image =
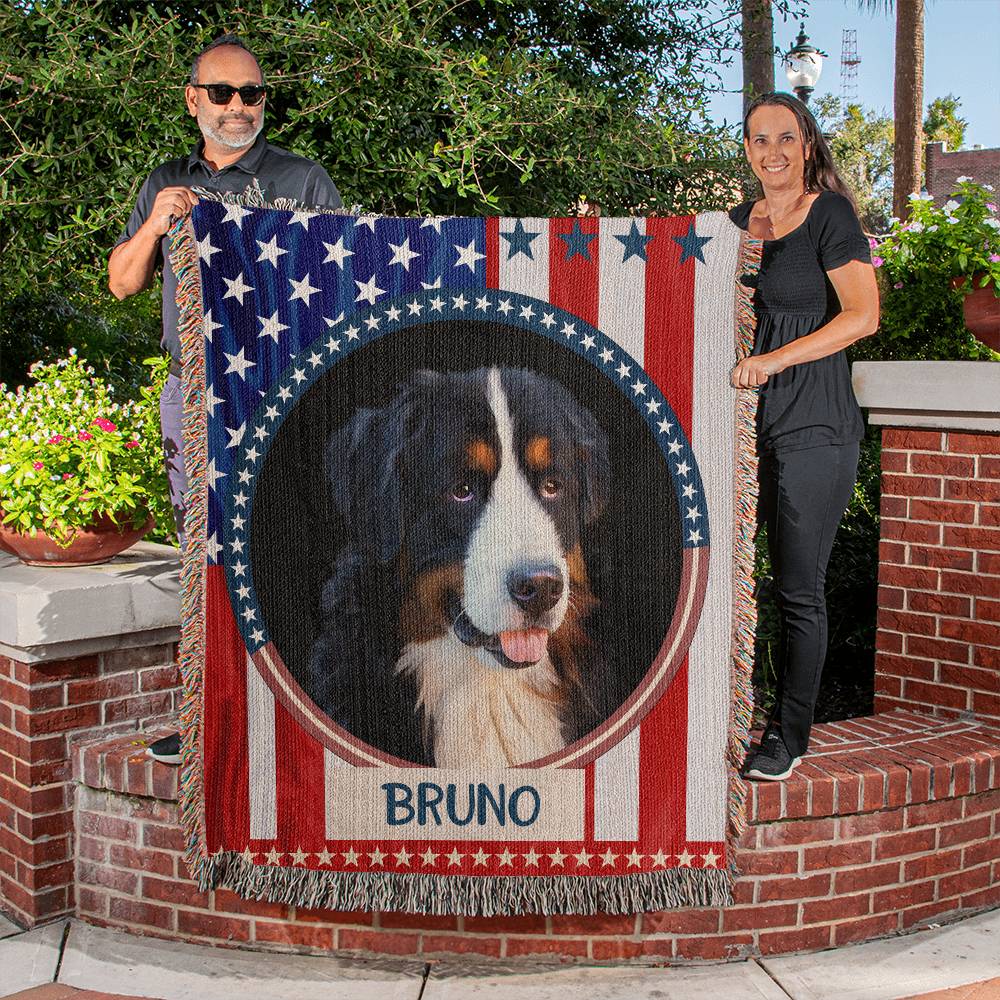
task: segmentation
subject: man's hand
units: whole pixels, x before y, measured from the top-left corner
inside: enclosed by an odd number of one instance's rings
[[[198,201],[197,196],[188,188],[180,186],[165,187],[156,195],[146,223],[154,236],[161,237],[166,234],[175,220],[189,213]]]
[[[750,356],[742,360],[733,370],[731,376],[731,384],[738,388],[752,388],[764,385],[770,376],[784,370],[784,365],[772,353],[756,356]]]

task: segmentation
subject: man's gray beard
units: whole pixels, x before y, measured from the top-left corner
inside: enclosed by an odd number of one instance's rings
[[[216,143],[230,149],[236,150],[248,148],[254,143],[264,126],[264,120],[262,116],[256,128],[238,137],[232,133],[228,133],[216,128],[213,121],[202,121],[199,116],[199,124],[203,132]]]

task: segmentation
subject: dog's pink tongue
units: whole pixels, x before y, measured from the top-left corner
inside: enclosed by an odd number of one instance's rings
[[[540,661],[546,653],[548,633],[545,629],[537,628],[535,629],[505,631],[498,634],[504,654],[512,661],[516,663],[534,663]]]

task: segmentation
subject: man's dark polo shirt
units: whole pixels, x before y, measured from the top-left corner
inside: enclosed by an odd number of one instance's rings
[[[136,205],[116,246],[131,239],[148,217],[156,196],[163,188],[172,186],[201,187],[211,191],[241,193],[256,179],[268,203],[280,198],[293,199],[303,207],[341,208],[342,201],[335,185],[324,169],[313,161],[271,145],[261,135],[243,157],[217,172],[201,158],[203,144],[199,143],[188,156],[168,161],[155,169],[141,187]],[[168,239],[164,235],[157,254],[156,266],[163,265],[162,346],[174,358],[173,371],[179,371],[181,351],[178,333],[178,315],[175,297],[177,281],[169,262]]]

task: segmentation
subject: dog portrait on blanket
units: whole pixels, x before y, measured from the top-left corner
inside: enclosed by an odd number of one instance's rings
[[[624,410],[611,408],[583,375],[584,366],[550,341],[512,351],[513,341],[445,334],[439,326],[433,335],[438,354],[413,349],[391,356],[387,337],[353,378],[339,366],[311,406],[275,443],[272,460],[301,482],[298,498],[312,513],[277,520],[314,526],[308,546],[290,536],[286,545],[275,538],[275,516],[268,516],[269,530],[254,536],[256,586],[286,663],[312,701],[339,729],[393,759],[435,767],[511,767],[552,757],[599,726],[637,686],[668,626],[679,584],[670,555],[679,551],[676,505],[667,483],[649,472],[649,448],[624,445],[632,427]],[[281,566],[299,569],[312,605],[313,635],[281,639],[281,605],[274,553],[281,553]],[[655,542],[647,536],[650,517],[664,525]],[[643,550],[654,568],[644,586]],[[265,510],[268,473],[261,488]]]

